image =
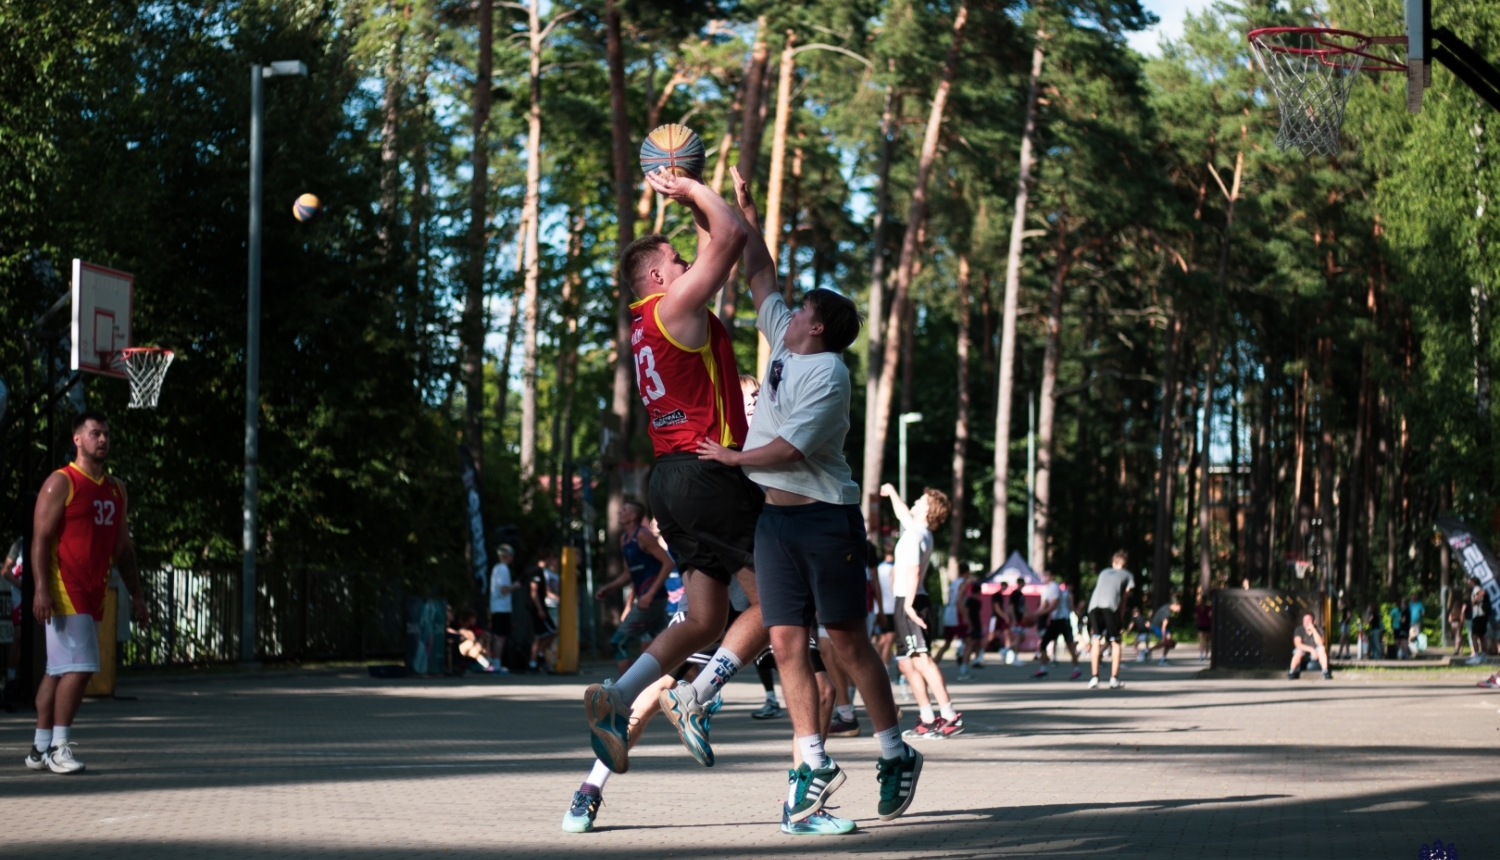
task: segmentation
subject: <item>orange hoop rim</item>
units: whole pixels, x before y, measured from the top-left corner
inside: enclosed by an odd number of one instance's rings
[[[1409,41],[1405,35],[1372,36],[1353,31],[1331,28],[1307,27],[1272,27],[1253,30],[1247,34],[1250,41],[1268,50],[1278,53],[1315,57],[1324,66],[1352,69],[1356,66],[1335,59],[1345,55],[1356,55],[1366,61],[1358,66],[1359,70],[1371,72],[1408,72],[1407,65],[1391,58],[1369,53],[1368,47],[1378,44],[1406,45]],[[1318,47],[1310,48],[1283,44],[1274,40],[1289,35],[1312,35]],[[1344,44],[1331,40],[1337,38],[1354,40],[1354,44]]]
[[[175,355],[172,349],[158,347],[129,347],[117,351],[117,353],[122,359],[127,359],[137,355],[150,354],[156,354]]]

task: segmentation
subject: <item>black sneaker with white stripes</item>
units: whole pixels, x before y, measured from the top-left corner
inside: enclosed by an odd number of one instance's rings
[[[845,782],[846,777],[837,764],[830,759],[825,767],[812,769],[804,761],[796,771],[799,786],[796,801],[788,811],[788,817],[791,822],[799,822],[817,813],[822,807],[827,798]]]

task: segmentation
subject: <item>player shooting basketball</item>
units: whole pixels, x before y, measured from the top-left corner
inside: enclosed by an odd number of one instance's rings
[[[46,672],[36,696],[37,719],[34,745],[24,763],[31,769],[66,774],[81,772],[86,766],[72,756],[70,730],[91,675],[101,668],[96,623],[102,619],[111,566],[117,567],[133,599],[135,619],[142,624],[149,620],[127,522],[128,496],[123,482],[106,472],[110,440],[108,420],[100,413],[89,411],[78,414],[73,423],[73,441],[77,452],[75,462],[53,473],[44,483],[35,508],[32,558],[38,581],[32,608],[34,619],[46,627]]]

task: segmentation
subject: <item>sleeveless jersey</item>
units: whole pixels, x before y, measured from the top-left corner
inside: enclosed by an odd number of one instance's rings
[[[656,294],[632,303],[632,341],[638,390],[647,410],[654,451],[658,457],[672,453],[696,453],[699,440],[709,437],[725,447],[741,448],[748,428],[738,380],[738,371],[729,334],[717,317],[708,313],[709,337],[703,348],[691,349],[672,338],[661,323],[657,307],[664,294]]]
[[[113,555],[124,514],[124,500],[119,483],[109,474],[96,481],[73,464],[58,471],[68,479],[70,486],[61,533],[51,552],[51,569],[48,578],[55,613],[61,615],[88,614],[102,621],[104,595],[113,561]]]
[[[633,586],[638,593],[651,581],[660,568],[659,563],[652,565],[656,561],[655,557],[641,547],[638,541],[638,534],[643,526],[639,526],[622,545],[622,554],[632,580]]]

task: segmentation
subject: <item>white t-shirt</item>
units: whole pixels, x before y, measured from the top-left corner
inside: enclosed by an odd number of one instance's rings
[[[1056,604],[1049,614],[1049,620],[1068,620],[1071,615],[1071,602],[1069,594],[1063,591],[1057,582],[1045,582],[1042,587],[1040,601],[1043,605],[1051,601],[1056,601]]]
[[[803,460],[774,467],[743,467],[744,474],[763,487],[782,490],[836,505],[858,505],[861,494],[842,451],[849,424],[851,388],[849,372],[839,354],[828,352],[805,355],[794,354],[784,345],[784,336],[792,315],[779,293],[763,300],[756,324],[772,346],[771,359],[743,449],[761,448],[780,436],[803,454]]]
[[[879,577],[881,596],[880,606],[882,614],[893,615],[895,610],[895,596],[892,590],[893,584],[894,564],[889,561],[883,561],[878,565],[877,572]]]
[[[902,523],[903,527],[894,551],[895,566],[899,570],[906,570],[913,566],[917,568],[916,594],[926,594],[923,581],[933,550],[933,535],[925,524],[920,524],[907,520]],[[900,582],[898,578],[896,597],[909,597],[913,595],[898,593],[904,590],[904,583]]]
[[[942,624],[946,627],[955,627],[959,626],[958,613],[958,606],[961,601],[961,592],[964,581],[960,578],[950,582],[942,619]]]
[[[512,595],[508,593],[501,594],[501,588],[512,585],[512,579],[509,567],[504,563],[497,563],[492,569],[490,585],[490,613],[512,613]]]

